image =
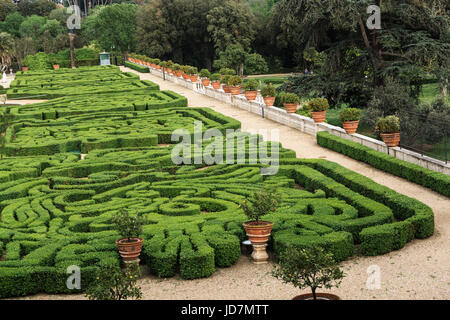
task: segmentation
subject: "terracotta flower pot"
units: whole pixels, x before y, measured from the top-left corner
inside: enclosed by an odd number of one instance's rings
[[[241,87],[239,86],[231,86],[230,89],[231,94],[234,95],[239,95],[241,90]]]
[[[213,80],[212,85],[215,90],[219,90],[220,89],[220,85],[221,85],[219,81],[214,81]]]
[[[169,68],[166,69],[168,74],[172,74],[172,70]]]
[[[184,75],[182,75],[185,80],[187,80],[191,77],[187,74],[185,73],[182,74]]]
[[[202,79],[202,82],[203,86],[208,87],[210,84],[210,80],[206,78],[207,79]]]
[[[157,65],[156,66],[156,70],[160,70],[161,68],[161,66]]]
[[[53,69],[56,70],[57,70],[61,67],[57,64],[55,64],[54,66],[53,64]]]
[[[190,79],[192,83],[194,83],[198,81],[198,75],[190,75]]]
[[[177,77],[182,77],[182,71],[181,70],[177,70],[175,73]]]
[[[253,91],[245,91],[245,97],[246,97],[248,101],[252,101],[256,99],[258,92],[259,91],[255,91],[251,90]]]
[[[312,110],[311,115],[315,123],[321,123],[325,121],[326,113],[326,109],[325,111],[315,112],[314,113]]]
[[[268,240],[270,236],[274,223],[267,221],[250,221],[242,223],[248,238],[252,244],[265,244]]]
[[[229,85],[226,85],[224,83],[222,87],[225,93],[231,93],[231,89]]]
[[[317,300],[341,300],[337,295],[325,293],[316,293],[316,296]],[[313,300],[313,294],[311,293],[307,294],[298,295],[291,300]]]
[[[380,134],[385,144],[389,147],[396,147],[399,145],[400,141],[400,133],[382,133]]]
[[[273,106],[276,98],[274,97],[264,97],[263,99],[266,106],[268,107]]]
[[[348,134],[352,134],[356,133],[359,124],[359,120],[355,121],[344,121],[343,123],[343,127]]]
[[[297,109],[298,104],[294,103],[284,103],[284,107],[286,111],[286,112],[291,113],[295,113]]]
[[[22,71],[27,71],[30,69],[27,67],[22,67]]]
[[[123,260],[126,261],[131,261],[136,260],[139,258],[140,252],[141,252],[143,243],[143,239],[139,238],[131,238],[130,240],[126,239],[117,239],[116,241],[116,245]]]

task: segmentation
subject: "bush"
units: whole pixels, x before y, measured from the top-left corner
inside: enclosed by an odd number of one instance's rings
[[[284,104],[290,104],[292,103],[297,104],[300,102],[300,98],[294,93],[284,93],[281,97],[281,102]]]
[[[243,81],[241,77],[239,76],[231,76],[228,81],[228,85],[233,86],[237,86],[241,85]]]
[[[396,133],[400,131],[400,127],[399,118],[396,116],[388,116],[385,118],[380,118],[377,120],[376,127],[376,131],[382,133]]]
[[[135,70],[142,73],[149,73],[150,71],[148,67],[147,66],[143,66],[133,63],[126,61],[125,60],[124,65],[127,67]]]
[[[220,81],[221,77],[222,76],[218,73],[214,73],[210,76],[210,80],[213,81]]]
[[[244,83],[243,87],[245,91],[254,91],[258,90],[259,84],[257,80],[253,79],[252,79]]]
[[[224,75],[229,75],[231,76],[236,75],[236,71],[234,69],[228,68],[222,68],[219,70],[219,74]]]
[[[314,98],[310,100],[307,105],[309,109],[313,112],[319,112],[326,111],[329,107],[328,100],[325,98]]]
[[[401,160],[389,155],[382,153],[360,144],[333,135],[327,132],[319,132],[317,135],[317,143],[322,146],[341,153],[357,160],[362,161],[376,168],[392,174],[406,179],[410,181],[431,189],[450,198],[450,178],[448,175],[427,169],[423,167]]]
[[[187,73],[190,75],[194,75],[198,74],[198,69],[195,67],[191,67],[193,66],[189,67],[187,70]]]
[[[199,75],[202,78],[208,78],[212,75],[211,74],[208,69],[201,69]]]
[[[266,61],[260,54],[254,53],[252,54],[248,54],[245,60],[244,67],[244,74],[250,75],[253,74],[263,74],[267,73],[269,69]]]
[[[362,110],[355,108],[345,108],[340,112],[340,116],[339,117],[342,122],[349,121],[359,121],[362,115]]]
[[[274,86],[270,83],[271,84],[264,85],[261,90],[261,95],[264,97],[275,97],[276,95],[276,90]]]

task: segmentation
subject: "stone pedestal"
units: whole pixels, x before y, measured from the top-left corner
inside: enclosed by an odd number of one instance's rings
[[[257,244],[259,245],[253,244],[253,252],[251,256],[253,260],[253,263],[258,264],[263,264],[268,263],[269,256],[268,255],[266,250],[267,244]]]

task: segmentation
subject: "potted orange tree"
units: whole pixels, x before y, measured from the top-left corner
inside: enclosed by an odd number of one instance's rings
[[[182,77],[186,80],[188,80],[190,77],[188,71],[189,73],[190,66],[186,65],[182,65],[184,66],[181,66],[182,73]]]
[[[317,293],[316,290],[322,288],[330,289],[333,287],[338,287],[345,275],[335,261],[332,254],[319,247],[313,246],[302,249],[298,249],[290,245],[279,256],[279,266],[275,266],[272,272],[273,276],[300,289],[310,288],[312,293],[296,296],[292,300],[341,300],[338,296],[332,294],[322,293]]]
[[[181,67],[180,64],[175,63],[173,66],[173,74],[177,76],[177,77],[181,77],[182,75]]]
[[[261,90],[261,95],[263,98],[265,105],[269,107],[274,105],[274,104],[276,97],[276,90],[274,86],[270,83],[271,84],[265,85],[263,86]]]
[[[362,110],[355,108],[344,108],[340,113],[340,119],[343,123],[343,127],[348,134],[352,134],[356,133],[359,123],[360,119],[362,115]]]
[[[376,131],[379,132],[381,137],[385,143],[389,147],[398,147],[400,140],[400,124],[398,116],[388,116],[384,118],[379,118],[376,124]]]
[[[315,99],[311,99],[308,103],[308,108],[309,108],[311,112],[311,116],[313,119],[315,123],[320,123],[325,121],[326,114],[327,110],[329,107],[328,100],[325,98],[313,98]]]
[[[210,84],[210,78],[211,74],[208,69],[201,69],[199,75],[199,76],[201,79],[203,86],[208,87]]]
[[[240,76],[234,75],[236,76],[231,76],[228,81],[228,85],[230,86],[230,91],[232,95],[239,95],[241,90],[242,79]]]
[[[210,79],[212,83],[212,85],[215,90],[219,90],[220,88],[221,82],[220,84],[221,75],[218,73],[213,73],[210,77]]]
[[[218,71],[221,75],[221,77],[222,87],[225,93],[229,93],[231,92],[230,87],[228,84],[228,82],[231,77],[231,76],[236,75],[236,71],[234,69],[226,68],[222,68]]]
[[[117,215],[114,220],[117,230],[122,238],[117,239],[116,242],[119,252],[124,262],[127,262],[139,260],[139,256],[142,248],[143,243],[143,239],[139,237],[142,232],[142,227],[145,222],[145,219],[137,213],[135,216],[131,217],[127,210],[121,209]]]
[[[300,99],[295,93],[283,93],[281,96],[281,101],[283,104],[286,111],[286,112],[291,113],[295,113],[297,109]]]
[[[240,206],[246,215],[250,220],[243,223],[243,226],[249,239],[253,246],[254,250],[252,254],[252,257],[255,263],[264,263],[269,259],[265,248],[274,224],[273,222],[260,220],[261,217],[274,212],[281,203],[281,196],[273,189],[268,189],[262,188],[262,189],[254,193],[252,197],[243,201]]]
[[[256,99],[258,92],[258,88],[259,84],[257,80],[253,79],[252,79],[244,83],[245,97],[246,97],[248,101],[252,101]]]

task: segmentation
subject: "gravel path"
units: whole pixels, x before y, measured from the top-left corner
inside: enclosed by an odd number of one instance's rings
[[[425,188],[384,172],[335,152],[318,146],[314,137],[250,113],[196,93],[188,89],[149,74],[140,74],[141,79],[147,79],[159,84],[162,90],[172,90],[185,96],[188,100],[191,107],[210,107],[216,111],[241,121],[243,131],[263,134],[257,130],[266,129],[279,129],[280,141],[285,148],[295,150],[298,158],[322,158],[336,162],[400,193],[420,200],[432,208],[435,214],[436,231],[432,237],[424,240],[414,240],[398,251],[375,257],[355,257],[341,264],[347,276],[338,289],[320,291],[334,293],[345,299],[450,299],[450,199]],[[242,256],[234,266],[224,269],[220,269],[210,278],[186,281],[176,277],[168,279],[159,279],[154,276],[145,274],[140,281],[145,299],[288,299],[307,290],[301,292],[289,285],[284,284],[268,274],[272,268],[272,264],[262,265],[253,265],[246,256]],[[367,268],[376,264],[381,270],[381,288],[371,291],[365,286],[368,279]],[[24,298],[27,299],[83,299],[83,295],[45,295],[41,294]],[[130,69],[124,68],[124,70],[134,72]]]

